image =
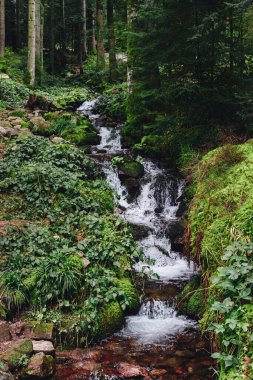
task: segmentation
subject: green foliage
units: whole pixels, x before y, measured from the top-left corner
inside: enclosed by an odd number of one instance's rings
[[[24,51],[20,51],[18,54],[14,52],[10,49],[6,47],[4,57],[0,57],[0,73],[5,73],[10,76],[10,78],[14,81],[21,83],[23,82],[27,82],[28,76],[27,69],[27,65],[26,61],[27,57],[27,53],[24,49]]]
[[[105,181],[99,178],[99,173],[94,164],[75,147],[66,142],[55,144],[44,138],[37,136],[31,136],[26,141],[8,149],[4,158],[0,160],[0,180],[2,211],[1,218],[6,221],[6,234],[0,236],[1,265],[0,300],[7,308],[9,313],[28,309],[27,317],[41,321],[55,321],[59,339],[67,339],[66,344],[85,344],[100,334],[105,334],[121,324],[124,311],[134,309],[138,303],[138,297],[131,278],[133,264],[142,258],[142,254],[137,248],[127,225],[118,217],[113,215],[114,206],[112,193]]]
[[[124,84],[110,86],[109,88],[104,91],[102,97],[100,97],[99,105],[99,109],[100,113],[105,114],[112,118],[112,119],[120,121],[124,121],[126,118],[126,92],[127,88],[125,83],[122,83]]]
[[[252,377],[253,373],[252,361],[253,357],[253,334],[252,327],[253,323],[252,300],[253,294],[252,290],[253,276],[253,264],[252,259],[253,247],[253,243],[235,243],[226,249],[225,254],[221,257],[225,264],[225,267],[219,267],[212,279],[212,283],[219,292],[219,299],[213,303],[211,310],[215,312],[217,316],[217,323],[212,324],[211,329],[216,333],[219,338],[220,344],[220,352],[214,353],[213,357],[218,359],[223,375],[229,372],[228,368],[233,367],[233,371]]]
[[[14,81],[10,79],[0,79],[0,105],[1,107],[12,108],[17,108],[24,107],[28,99],[30,91],[29,90],[25,85]]]

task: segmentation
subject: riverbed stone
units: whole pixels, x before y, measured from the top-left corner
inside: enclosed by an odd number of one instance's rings
[[[30,379],[38,378],[39,379],[43,379],[53,375],[53,374],[55,370],[55,359],[50,355],[46,355],[45,353],[41,352],[40,352],[31,357],[26,368],[25,369],[22,374],[22,378],[23,377]]]
[[[7,132],[6,128],[5,128],[1,126],[0,127],[0,137],[5,137],[7,134]]]
[[[46,340],[51,341],[53,340],[53,336],[54,324],[52,323],[40,322],[34,321],[29,322],[25,323],[24,328],[26,331],[30,331],[31,337],[34,340]]]
[[[14,378],[12,374],[8,372],[5,372],[0,369],[0,380],[14,380]]]
[[[129,161],[119,165],[119,175],[122,180],[124,180],[128,178],[131,178],[138,179],[142,177],[144,173],[144,168],[142,164],[137,161]]]
[[[146,369],[145,368],[138,365],[136,365],[124,362],[121,362],[116,366],[117,370],[119,373],[119,377],[130,378],[140,377],[144,377],[148,376],[148,373]]]
[[[34,353],[44,352],[46,354],[50,355],[54,355],[55,353],[55,349],[51,341],[43,340],[34,340],[32,341],[33,349]]]

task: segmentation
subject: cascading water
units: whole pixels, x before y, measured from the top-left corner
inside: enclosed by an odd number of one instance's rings
[[[183,181],[173,177],[171,173],[155,162],[147,159],[141,159],[144,169],[144,174],[140,181],[140,190],[139,195],[130,201],[127,190],[122,184],[118,174],[111,164],[111,158],[116,155],[124,156],[130,153],[122,149],[120,135],[121,125],[115,128],[109,127],[98,121],[98,115],[93,115],[93,109],[97,104],[97,100],[86,102],[78,109],[78,113],[88,116],[100,134],[101,140],[100,144],[93,148],[93,158],[103,153],[102,166],[108,182],[115,191],[116,195],[116,201],[120,210],[121,217],[126,219],[131,225],[142,227],[146,230],[145,236],[138,241],[139,246],[144,251],[145,261],[136,265],[136,271],[147,270],[152,272],[149,282],[154,294],[159,289],[165,289],[185,283],[195,272],[195,267],[178,253],[173,251],[170,239],[167,232],[169,226],[177,220],[176,215],[180,204],[178,200],[182,194],[184,185]],[[211,364],[201,340],[196,322],[184,316],[179,316],[176,311],[173,302],[166,300],[166,291],[163,290],[163,299],[153,297],[144,300],[137,315],[127,316],[124,328],[118,333],[109,338],[108,342],[94,348],[96,352],[106,352],[105,361],[99,371],[91,371],[88,377],[72,377],[76,379],[127,378],[137,377],[119,374],[114,368],[120,360],[132,365],[138,364],[147,367],[154,367],[163,368],[160,378],[168,380],[179,380],[186,379],[197,380],[210,379],[210,373],[208,368]],[[201,359],[201,368],[197,368],[196,361],[199,365]],[[183,350],[181,340],[187,347]],[[194,367],[195,374],[191,375]]]

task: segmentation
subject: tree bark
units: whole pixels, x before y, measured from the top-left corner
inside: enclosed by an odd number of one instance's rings
[[[2,57],[4,56],[5,44],[5,0],[0,0],[0,57]]]
[[[100,71],[104,70],[105,66],[104,46],[104,11],[103,0],[97,0],[97,70]]]
[[[115,82],[117,79],[117,62],[115,48],[115,43],[114,22],[114,1],[112,0],[107,0],[107,23],[108,29],[109,49],[109,65],[110,77],[110,81]]]
[[[55,71],[55,24],[54,26],[55,19],[54,0],[52,0],[50,8],[50,70],[52,75],[54,75]]]
[[[82,16],[83,20],[82,21],[82,42],[83,60],[85,60],[87,53],[87,13],[87,7],[86,0],[81,0],[81,4]]]
[[[35,85],[35,77],[36,47],[36,29],[35,18],[36,4],[35,0],[29,0],[28,27],[28,71],[30,75],[30,85],[33,86]]]

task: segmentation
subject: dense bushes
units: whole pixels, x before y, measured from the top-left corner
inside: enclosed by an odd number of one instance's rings
[[[9,148],[4,158],[0,160],[1,218],[5,226],[0,235],[1,265],[2,274],[0,282],[0,298],[10,315],[18,311],[24,312],[28,308],[23,317],[49,321],[54,320],[58,327],[58,339],[66,339],[67,344],[85,342],[94,338],[98,333],[102,335],[121,322],[124,311],[131,309],[138,304],[138,297],[131,281],[131,267],[142,255],[137,249],[126,224],[113,214],[114,204],[111,192],[104,180],[100,178],[99,171],[94,163],[82,155],[78,149],[66,142],[54,144],[42,137],[32,136],[19,145]],[[111,321],[103,329],[101,324],[106,318],[105,301],[108,306],[115,305],[110,312]],[[118,311],[113,316],[113,310]]]

